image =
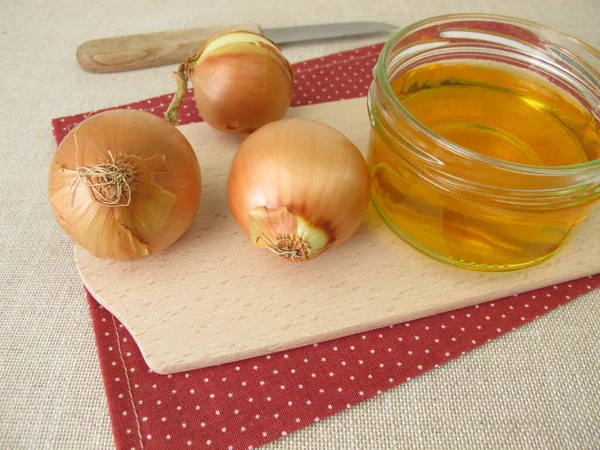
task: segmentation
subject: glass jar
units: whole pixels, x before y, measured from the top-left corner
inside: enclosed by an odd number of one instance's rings
[[[579,40],[538,24],[501,16],[463,14],[437,17],[416,23],[400,31],[389,40],[379,56],[368,98],[371,127],[369,160],[372,176],[372,200],[381,217],[395,233],[420,250],[440,260],[465,268],[490,271],[504,271],[525,268],[544,261],[561,248],[590,212],[600,195],[600,52]]]

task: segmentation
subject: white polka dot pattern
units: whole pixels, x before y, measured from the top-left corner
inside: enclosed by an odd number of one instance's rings
[[[139,351],[127,332],[110,313],[88,296],[116,441],[123,448],[162,448],[169,440],[169,448],[179,448],[184,446],[243,449],[258,446],[309,425],[426,372],[550,311],[592,289],[600,287],[600,274],[508,298],[340,339],[220,366],[167,376],[157,375],[147,368]]]

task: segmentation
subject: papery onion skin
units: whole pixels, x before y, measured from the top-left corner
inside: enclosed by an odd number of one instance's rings
[[[291,259],[289,253],[274,251],[285,259],[297,261],[312,259],[327,250],[343,243],[356,231],[363,219],[370,201],[369,187],[370,177],[366,161],[356,146],[337,130],[318,122],[305,119],[283,119],[266,125],[249,136],[242,144],[232,159],[228,180],[228,202],[233,216],[242,230],[253,238],[253,245],[273,249],[273,240],[285,241],[287,250],[299,249]],[[307,249],[300,249],[298,241],[297,237],[309,244]],[[258,233],[252,231],[257,225],[264,230]]]
[[[200,116],[211,126],[221,131],[240,134],[251,133],[265,124],[282,118],[289,107],[293,96],[293,72],[287,59],[282,55],[278,46],[263,36],[243,30],[234,30],[215,36],[204,45],[198,54],[182,64],[175,76],[178,83],[178,91],[165,117],[172,123],[178,121],[178,107],[189,77],[193,85],[196,104]]]
[[[190,144],[180,131],[164,120],[152,114],[140,111],[119,109],[103,112],[89,117],[70,132],[58,146],[50,167],[49,184],[49,198],[56,220],[67,234],[79,245],[96,257],[124,261],[138,260],[165,249],[174,243],[189,228],[199,207],[201,192],[201,174],[198,160]],[[90,168],[111,160],[111,153],[118,162],[124,161],[132,167],[134,173],[129,206],[107,206],[93,199],[89,189],[82,181],[76,168]]]

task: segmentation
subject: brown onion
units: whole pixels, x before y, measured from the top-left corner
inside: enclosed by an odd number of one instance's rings
[[[233,158],[228,179],[228,200],[231,211],[238,224],[251,238],[253,246],[266,248],[287,260],[300,261],[314,258],[326,250],[341,244],[353,234],[360,224],[369,204],[369,190],[370,180],[368,168],[363,156],[354,144],[338,131],[319,122],[303,119],[285,119],[265,125],[252,134],[243,142]]]
[[[97,257],[126,261],[140,259],[162,250],[174,243],[189,227],[199,206],[201,191],[201,175],[197,158],[187,139],[174,127],[164,120],[149,113],[133,110],[111,110],[89,117],[70,132],[59,145],[52,161],[49,179],[49,198],[57,222],[74,241]]]
[[[251,133],[265,124],[280,119],[285,114],[291,103],[293,92],[293,76],[290,64],[281,53],[277,45],[263,36],[247,31],[238,30],[228,32],[215,36],[204,45],[198,54],[184,62],[175,74],[178,89],[166,115],[167,120],[172,123],[178,123],[178,110],[187,88],[188,79],[192,81],[198,112],[209,125],[222,131],[236,133]]]

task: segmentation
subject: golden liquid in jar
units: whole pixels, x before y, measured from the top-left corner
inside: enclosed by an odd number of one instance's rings
[[[600,126],[587,110],[574,98],[538,75],[500,63],[461,62],[457,63],[435,63],[411,69],[392,81],[393,91],[409,112],[430,129],[447,139],[469,150],[498,159],[527,165],[558,166],[577,164],[598,158],[600,153]],[[475,192],[467,196],[458,196],[437,187],[410,169],[397,153],[405,150],[392,149],[377,129],[372,131],[369,159],[373,176],[372,195],[375,206],[393,230],[420,249],[438,258],[460,266],[484,270],[510,270],[532,265],[550,256],[564,243],[571,232],[588,214],[592,206],[588,203],[544,211],[493,207],[484,195]]]

